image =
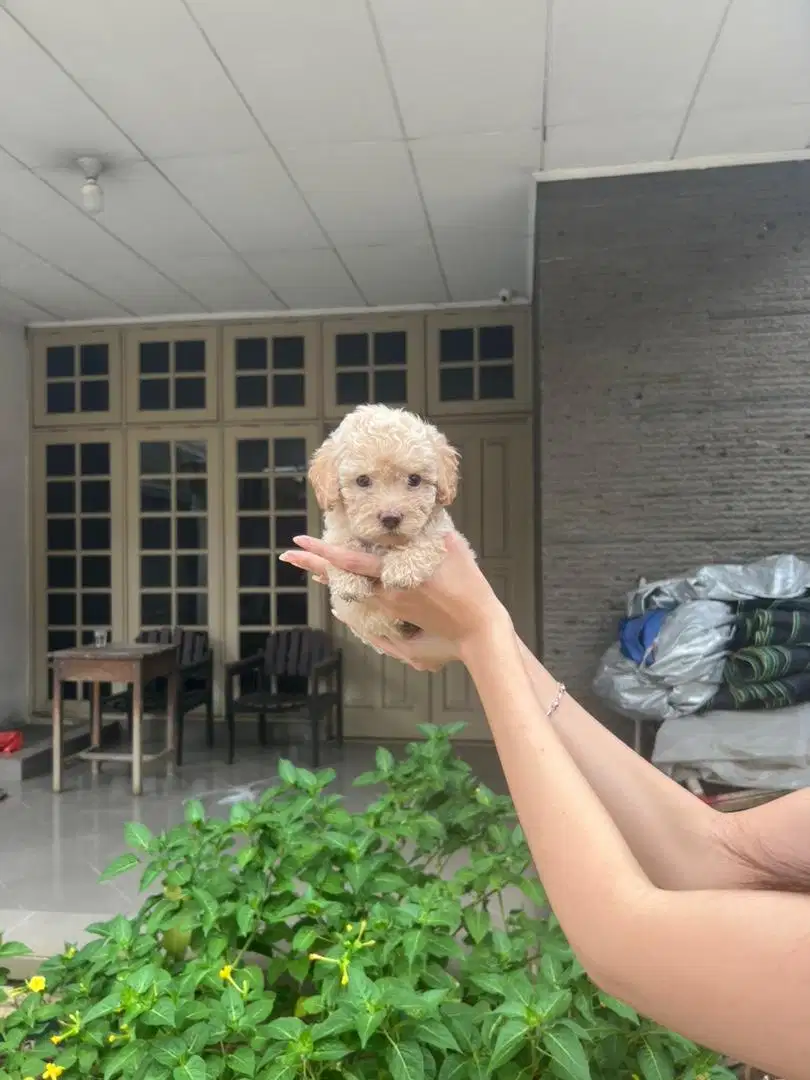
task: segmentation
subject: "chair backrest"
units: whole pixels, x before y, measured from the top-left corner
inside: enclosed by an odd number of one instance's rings
[[[198,662],[205,658],[209,650],[209,636],[207,631],[190,630],[180,627],[163,626],[163,627],[141,631],[136,639],[137,643],[154,644],[175,644],[178,649],[178,662],[182,666]]]
[[[316,664],[334,653],[334,645],[330,634],[324,630],[306,627],[275,631],[270,634],[266,642],[264,654],[264,670],[266,675],[279,675],[308,677]]]

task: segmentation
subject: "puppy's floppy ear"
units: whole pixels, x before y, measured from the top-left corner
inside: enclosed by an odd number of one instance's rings
[[[308,478],[313,488],[314,493],[319,506],[323,510],[328,510],[339,502],[340,496],[337,447],[334,438],[330,436],[312,456],[308,473]]]
[[[456,498],[458,487],[460,454],[448,441],[444,435],[440,434],[438,439],[437,452],[438,457],[437,498],[439,505],[444,506],[450,505]]]

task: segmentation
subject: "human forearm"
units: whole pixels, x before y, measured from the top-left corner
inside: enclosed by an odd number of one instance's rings
[[[623,835],[644,870],[656,885],[665,889],[737,888],[750,875],[735,857],[729,839],[735,827],[734,818],[711,809],[634,752],[567,694],[552,719],[556,732]],[[521,641],[519,645],[524,665],[540,705],[552,699],[557,682]]]

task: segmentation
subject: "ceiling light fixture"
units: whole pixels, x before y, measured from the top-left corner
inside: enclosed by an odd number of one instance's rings
[[[94,216],[99,214],[103,208],[103,192],[97,180],[103,169],[103,164],[98,158],[82,156],[77,159],[77,163],[84,175],[85,181],[81,189],[82,204],[86,212]]]

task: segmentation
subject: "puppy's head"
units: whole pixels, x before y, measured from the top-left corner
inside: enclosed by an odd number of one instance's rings
[[[405,545],[420,533],[437,507],[449,505],[456,496],[458,481],[458,454],[436,428],[410,413],[378,405],[360,406],[347,416],[313,456],[308,474],[321,509],[343,508],[352,535],[362,541],[389,546]]]

